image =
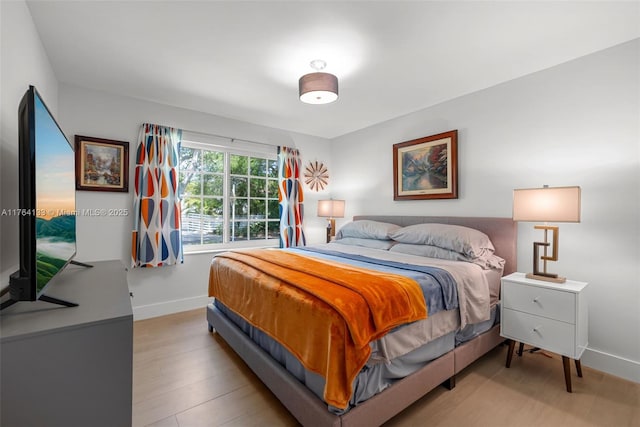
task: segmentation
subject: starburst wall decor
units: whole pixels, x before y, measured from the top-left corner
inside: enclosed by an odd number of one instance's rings
[[[310,161],[305,170],[304,174],[305,182],[309,187],[313,191],[319,191],[324,189],[328,183],[329,176],[327,167],[321,162],[315,161]]]

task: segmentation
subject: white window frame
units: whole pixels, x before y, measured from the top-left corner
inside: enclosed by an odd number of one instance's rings
[[[279,238],[271,239],[246,240],[234,242],[230,241],[231,220],[230,205],[231,198],[230,189],[230,161],[231,155],[247,156],[277,161],[276,146],[265,146],[257,147],[253,144],[249,143],[240,144],[236,141],[215,137],[210,137],[199,135],[195,137],[183,134],[183,138],[181,142],[181,147],[221,152],[224,153],[223,194],[223,242],[192,245],[183,245],[183,254],[189,254],[222,251],[235,248],[262,247],[279,247]],[[268,227],[266,223],[265,233],[268,237]],[[182,193],[179,197],[182,203]],[[251,197],[247,198],[250,204]],[[267,207],[269,198],[266,199]],[[180,169],[180,178],[182,172]]]

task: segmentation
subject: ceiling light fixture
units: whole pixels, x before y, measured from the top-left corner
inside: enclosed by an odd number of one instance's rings
[[[325,104],[333,102],[338,99],[338,81],[336,76],[332,74],[321,72],[326,66],[326,62],[318,59],[311,61],[310,66],[317,71],[304,75],[299,80],[299,96],[301,101],[310,104]]]

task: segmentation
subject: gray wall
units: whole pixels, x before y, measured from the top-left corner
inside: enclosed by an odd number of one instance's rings
[[[312,159],[322,161],[330,167],[330,145],[328,140],[266,127],[198,112],[66,85],[59,85],[42,45],[28,9],[23,1],[0,2],[2,41],[2,157],[1,162],[2,208],[18,208],[18,149],[17,110],[19,102],[30,83],[36,86],[71,142],[76,134],[126,141],[130,143],[130,164],[133,171],[139,126],[144,122],[158,123],[185,129],[268,143],[298,147],[302,151],[304,164]],[[187,254],[183,265],[154,269],[133,269],[128,274],[129,285],[135,296],[133,300],[134,316],[138,319],[204,306],[207,302],[208,268],[212,254]],[[127,266],[131,264],[130,253],[132,217],[82,216],[77,218],[78,248],[76,259],[84,261],[119,259]],[[18,218],[2,216],[1,285],[6,286],[10,274],[18,268]],[[108,193],[81,191],[77,193],[77,210],[104,208],[133,209],[133,181],[130,181],[130,193]],[[305,192],[306,234],[309,242],[323,242],[326,221],[315,217],[317,199],[330,197],[332,184],[319,193],[309,191]]]
[[[59,98],[60,114],[66,125],[65,129],[71,136],[77,134],[119,140],[128,141],[130,146],[131,178],[135,161],[135,151],[140,125],[145,122],[157,123],[202,132],[273,144],[273,153],[277,144],[300,148],[305,162],[316,159],[329,163],[330,144],[328,140],[288,132],[174,107],[61,84]],[[208,275],[211,253],[198,254],[186,254],[184,264],[175,266],[152,269],[133,269],[128,272],[129,285],[134,294],[133,304],[135,318],[139,319],[192,308],[203,307],[208,301]],[[84,261],[111,259],[122,259],[126,266],[131,266],[130,253],[133,216],[123,217],[77,217],[78,251],[77,259]],[[116,208],[133,210],[133,180],[129,180],[130,193],[105,193],[86,191],[76,192],[78,209],[107,209]],[[318,197],[328,198],[330,187],[322,193],[305,192],[305,200],[307,236],[311,242],[324,240],[324,220],[314,217]]]
[[[550,264],[549,270],[590,284],[586,291],[589,299],[589,348],[582,361],[587,365],[640,381],[640,212],[640,41],[636,40],[588,56],[341,137],[332,142],[332,159],[339,190],[335,196],[346,199],[347,217],[357,214],[401,214],[511,217],[512,189],[529,187],[577,185],[582,186],[582,222],[578,224],[560,224],[560,243],[559,262]],[[393,201],[392,144],[446,131],[458,128],[459,198],[455,200]],[[532,223],[519,223],[518,266],[520,271],[532,271],[532,241],[541,239],[541,232],[534,232]]]
[[[273,144],[282,145],[297,147],[301,150],[305,162],[316,159],[329,162],[329,141],[323,139],[288,132],[165,105],[64,85],[60,85],[60,111],[70,135],[85,135],[125,141],[129,142],[132,169],[135,162],[135,151],[140,125],[145,122],[157,123],[190,130]],[[134,294],[133,306],[136,319],[159,315],[203,306],[208,302],[207,293],[210,253],[200,254],[187,254],[182,265],[152,269],[135,269],[128,271],[129,285]],[[133,217],[82,217],[77,217],[78,251],[77,259],[85,261],[108,259],[122,259],[125,265],[131,265],[131,230],[133,226]],[[133,204],[133,182],[129,182],[130,192],[126,194],[77,191],[77,203],[80,208],[99,209],[119,208],[132,210]],[[324,238],[324,221],[315,217],[316,200],[321,196],[328,197],[329,187],[323,194],[306,192],[305,207],[307,211],[307,236],[312,242]]]

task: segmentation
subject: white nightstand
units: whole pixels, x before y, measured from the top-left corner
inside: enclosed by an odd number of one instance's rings
[[[578,375],[582,377],[580,359],[588,343],[588,309],[586,296],[583,291],[587,283],[568,280],[560,284],[526,278],[524,273],[514,273],[501,279],[501,335],[509,340],[509,347],[507,356],[506,367],[510,367],[516,340],[521,343],[518,354],[522,355],[522,343],[562,355],[566,388],[568,392],[572,391],[569,358],[574,359]]]

